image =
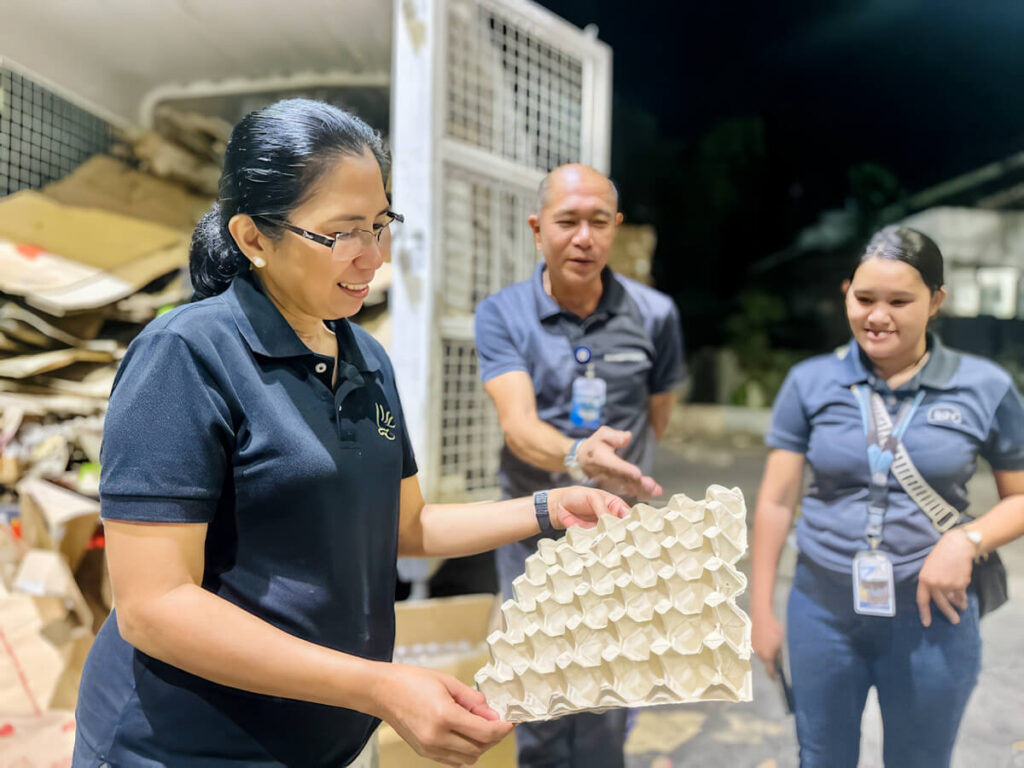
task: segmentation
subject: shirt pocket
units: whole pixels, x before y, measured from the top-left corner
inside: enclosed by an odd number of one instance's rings
[[[650,378],[653,367],[653,348],[643,344],[631,343],[619,345],[595,355],[595,363],[596,375],[606,380],[608,385],[607,402],[613,406],[620,405],[642,407],[651,391]]]
[[[949,421],[941,423],[914,424],[904,435],[902,442],[910,458],[922,476],[948,501],[953,489],[965,485],[975,471],[977,457],[983,442],[980,435],[980,429],[966,421],[956,422]]]

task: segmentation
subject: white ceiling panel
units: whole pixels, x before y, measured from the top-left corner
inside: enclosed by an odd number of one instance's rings
[[[0,56],[75,95],[129,122],[138,123],[140,106],[148,92],[204,81],[287,77],[299,74],[344,73],[381,80],[389,72],[392,4],[387,0],[169,0],[0,0]]]

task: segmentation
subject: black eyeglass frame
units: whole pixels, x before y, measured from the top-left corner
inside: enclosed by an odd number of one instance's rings
[[[356,232],[364,232],[370,235],[379,243],[384,232],[393,222],[404,223],[405,216],[389,209],[382,214],[388,217],[389,221],[376,232],[362,228],[354,228],[346,232],[340,232],[333,237],[312,232],[275,217],[261,214],[251,214],[250,218],[261,220],[269,224],[283,228],[306,239],[329,248],[333,251],[334,246],[340,239],[340,235],[351,235]]]

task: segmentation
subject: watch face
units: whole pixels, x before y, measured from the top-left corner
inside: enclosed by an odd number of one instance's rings
[[[575,463],[567,467],[567,471],[571,479],[577,482],[583,482],[587,477],[583,470],[579,466],[579,465]]]

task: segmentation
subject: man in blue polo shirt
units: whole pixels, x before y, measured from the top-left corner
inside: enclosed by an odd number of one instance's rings
[[[670,297],[612,272],[606,265],[616,230],[622,220],[615,187],[608,178],[588,166],[573,164],[554,169],[540,184],[538,210],[528,221],[544,260],[528,280],[512,285],[482,301],[476,312],[476,343],[484,387],[496,405],[506,441],[501,453],[500,480],[503,496],[510,498],[588,478],[597,485],[637,499],[660,495],[663,489],[650,477],[655,443],[666,428],[677,388],[685,375],[679,315]],[[522,724],[516,729],[520,768],[555,766],[617,767],[624,765],[625,709],[599,714],[580,714],[546,722]],[[498,549],[498,573],[505,598],[513,597],[511,581],[523,572],[525,559],[536,550],[537,536]]]

